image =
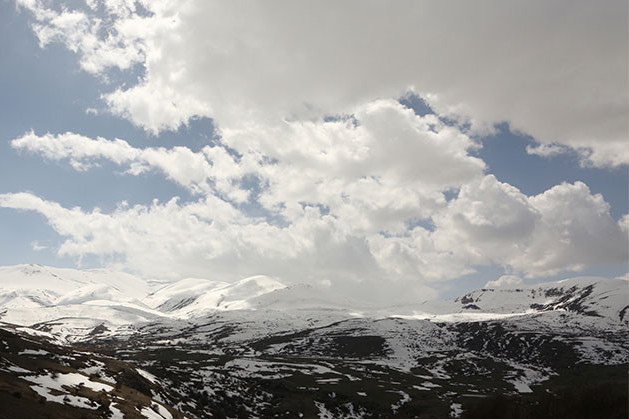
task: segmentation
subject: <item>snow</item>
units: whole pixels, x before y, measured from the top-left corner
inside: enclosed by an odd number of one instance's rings
[[[89,399],[82,397],[69,394],[55,395],[51,394],[50,389],[46,387],[37,385],[32,385],[31,389],[39,395],[45,398],[45,400],[62,404],[68,404],[79,408],[96,409],[98,406],[92,406]]]
[[[64,404],[64,403],[83,408],[96,409],[96,406],[92,406],[92,402],[86,398],[69,394],[65,388],[66,387],[84,386],[94,391],[104,391],[108,392],[114,389],[111,385],[91,381],[86,377],[80,374],[74,373],[68,373],[64,374],[47,374],[35,376],[23,376],[20,378],[35,384],[30,387],[37,393],[48,401]],[[53,391],[62,394],[52,394]]]
[[[140,412],[141,416],[150,419],[163,419],[163,416],[148,407],[143,407]]]
[[[519,393],[531,393],[533,392],[530,387],[526,383],[519,380],[516,380],[512,382],[514,386]]]
[[[138,306],[145,306],[140,301],[122,292],[118,289],[108,284],[89,284],[66,293],[55,301],[55,305],[63,305],[80,304],[97,300],[103,300],[111,302],[132,303]]]
[[[105,370],[105,365],[102,361],[94,360],[90,360],[91,366],[79,369],[80,372],[88,376],[97,375],[100,380],[116,385],[116,380],[105,373],[106,369]]]
[[[20,373],[29,373],[30,371],[20,367],[13,365],[9,365],[11,366],[6,367],[5,371],[6,370],[13,372]]]
[[[315,381],[319,384],[338,384],[341,380],[341,378],[321,378],[323,379],[318,379]]]
[[[147,281],[126,273],[103,269],[81,270],[51,267],[31,264],[0,267],[0,289],[43,290],[60,295],[73,291],[87,284],[106,284],[115,288],[127,295],[138,298],[144,297],[150,291]]]
[[[532,314],[531,304],[546,306],[554,304],[559,294],[570,294],[570,299],[563,301],[564,305],[579,298],[591,287],[584,301],[585,309],[591,308],[604,317],[620,321],[620,314],[629,301],[629,288],[626,280],[589,277],[573,278],[551,283],[531,285],[522,285],[517,288],[488,288],[476,291],[453,301],[429,301],[401,307],[377,307],[332,295],[323,289],[303,284],[286,285],[275,279],[265,276],[254,276],[231,283],[216,280],[189,278],[164,286],[153,292],[155,282],[141,279],[125,273],[103,270],[82,270],[51,268],[39,265],[17,265],[0,268],[0,307],[9,311],[4,320],[22,325],[37,323],[63,317],[106,318],[95,316],[88,309],[86,315],[78,315],[76,306],[94,305],[115,310],[143,312],[143,319],[119,319],[131,323],[151,320],[156,316],[170,315],[185,319],[203,316],[218,310],[274,309],[284,311],[308,310],[313,311],[337,310],[343,312],[346,317],[396,317],[415,320],[428,320],[436,322],[457,322],[495,320]],[[44,310],[45,315],[28,315],[29,310],[37,312],[47,307],[55,310]],[[479,310],[466,309],[471,304]],[[554,309],[563,309],[562,305],[558,303]]]
[[[170,412],[162,406],[158,404],[153,404],[153,408],[149,407],[143,407],[140,412],[143,417],[150,419],[172,419]],[[157,408],[157,411],[153,410]]]
[[[209,280],[205,279],[187,278],[165,286],[145,297],[143,302],[149,306],[155,308],[159,308],[163,311],[170,311],[182,303],[194,301],[200,296],[210,291],[230,285],[226,282]]]
[[[546,380],[547,380],[552,373],[549,371],[544,371],[533,367],[512,362],[508,362],[512,368],[512,374],[514,376],[510,381],[513,385],[518,393],[531,393],[533,392],[529,385],[534,385]]]
[[[46,388],[64,392],[63,386],[73,387],[71,386],[83,386],[97,392],[102,391],[110,392],[115,388],[111,385],[89,380],[89,378],[79,373],[51,374],[47,374],[36,376],[26,376],[22,377],[24,380],[29,381]]]
[[[172,419],[172,416],[168,410],[163,406],[159,404],[156,404],[158,412],[163,418],[168,419]]]
[[[280,363],[276,363],[268,361],[263,361],[247,358],[241,358],[229,361],[225,364],[225,368],[230,371],[230,375],[235,376],[256,378],[279,379],[288,377],[292,375],[292,371],[290,369],[281,367],[291,364]],[[288,373],[281,373],[284,369],[288,371]]]
[[[139,324],[164,318],[164,314],[151,309],[139,307],[131,304],[124,304],[93,301],[88,303],[59,306],[42,307],[38,309],[20,309],[10,310],[2,316],[3,321],[10,323],[24,325],[36,325],[42,326],[46,324],[48,330],[54,333],[40,331],[30,328],[20,328],[27,333],[59,339],[62,343],[72,341],[74,336],[86,337],[97,327],[104,325],[112,334],[121,335],[119,328],[135,324]]]
[[[401,399],[397,402],[391,405],[391,408],[394,414],[405,404],[411,401],[411,397],[406,393],[402,391],[397,391],[397,392],[401,397]]]
[[[138,369],[135,370],[143,377],[152,383],[157,383],[158,379],[152,374],[144,370],[138,368]]]
[[[462,305],[469,304],[462,301],[471,301],[484,312],[511,314],[524,313],[530,313],[532,304],[543,306],[550,305],[549,309],[563,309],[567,303],[583,299],[584,309],[596,311],[600,315],[620,322],[620,311],[629,304],[629,288],[626,280],[595,277],[576,277],[554,282],[531,285],[523,285],[516,288],[492,288],[475,291],[456,300]],[[554,303],[564,296],[569,297],[564,302],[553,307]]]
[[[518,316],[522,316],[530,313],[530,311],[519,313],[479,313],[475,312],[463,313],[433,314],[420,312],[407,315],[392,315],[392,317],[417,320],[429,320],[435,322],[446,322],[450,323],[459,322],[473,322],[504,319]]]
[[[347,413],[341,416],[338,415],[331,411],[326,408],[324,403],[316,401],[314,403],[316,408],[318,409],[318,415],[319,419],[336,419],[340,418],[347,419],[360,419],[364,418],[367,413],[363,408],[356,410],[352,403],[347,403],[343,405]]]
[[[619,364],[629,361],[629,353],[623,339],[600,339],[598,332],[625,331],[629,322],[629,313],[621,320],[621,313],[629,301],[629,289],[627,280],[585,277],[534,285],[478,290],[452,301],[426,301],[398,307],[377,307],[332,295],[324,289],[302,284],[286,285],[276,279],[258,275],[229,284],[220,280],[188,278],[171,284],[159,284],[126,274],[103,270],[84,271],[52,268],[36,265],[0,266],[0,316],[4,322],[20,325],[19,331],[52,339],[60,343],[72,343],[94,338],[123,338],[138,333],[159,333],[156,345],[177,344],[188,341],[183,330],[194,330],[195,338],[201,342],[215,341],[243,349],[242,356],[255,356],[254,352],[246,355],[247,342],[271,335],[288,334],[309,329],[309,338],[325,338],[336,333],[345,336],[379,336],[383,338],[385,355],[370,362],[408,372],[415,366],[419,356],[437,356],[441,352],[457,348],[456,335],[441,324],[487,321],[499,321],[511,331],[550,332],[561,330],[562,338],[571,340],[583,360]],[[258,360],[249,359],[230,364],[236,373],[283,377],[286,373],[281,366],[270,366]],[[280,353],[290,350],[289,344],[306,345],[306,338],[296,338],[271,345],[267,354]],[[448,379],[445,371],[438,362],[431,366],[433,378]],[[598,316],[588,315],[565,311],[577,309],[596,312]],[[219,349],[198,347],[197,351],[219,354]],[[101,374],[95,366],[82,371],[87,374]],[[46,353],[22,351],[21,355],[42,355]],[[304,373],[323,374],[319,369],[310,369]],[[518,389],[525,389],[531,383],[525,382]],[[430,385],[422,384],[421,388],[431,389]]]
[[[110,410],[112,414],[113,415],[109,418],[112,419],[124,419],[124,415],[117,407],[116,408],[112,402],[109,407]]]
[[[187,279],[161,289],[148,296],[144,301],[155,308],[159,307],[172,313],[176,316],[182,318],[198,317],[215,310],[239,310],[252,308],[251,300],[259,296],[287,287],[282,283],[272,278],[264,276],[254,276],[229,284],[219,282]]]
[[[325,407],[325,404],[321,402],[315,401],[314,403],[319,412],[318,415],[319,419],[335,419],[335,415]]]
[[[187,345],[189,354],[202,354],[211,357],[229,354],[222,372],[234,377],[280,379],[297,374],[310,375],[310,383],[335,385],[359,379],[348,373],[386,374],[389,368],[418,376],[414,390],[443,393],[449,402],[452,417],[460,417],[463,413],[461,403],[454,403],[460,395],[445,393],[445,380],[450,380],[449,362],[460,361],[481,373],[477,360],[484,354],[461,351],[460,330],[468,326],[459,323],[494,321],[518,342],[521,335],[551,336],[558,341],[571,344],[582,361],[609,364],[629,363],[628,326],[629,311],[622,320],[621,313],[629,301],[628,281],[596,278],[575,278],[546,284],[520,285],[516,288],[482,289],[452,301],[425,301],[398,307],[378,307],[330,295],[326,291],[306,285],[286,285],[270,277],[255,276],[231,284],[221,281],[189,278],[172,284],[161,284],[159,290],[148,280],[137,290],[127,293],[116,276],[25,265],[20,267],[0,268],[0,312],[3,321],[31,327],[19,327],[18,331],[69,342],[98,338],[123,338],[135,334],[151,338],[144,347],[129,348],[128,352],[167,346]],[[70,387],[82,385],[95,391],[112,391],[112,385],[88,380],[87,375],[98,374],[101,380],[114,385],[115,380],[104,375],[104,364],[96,360],[85,365],[78,374],[23,375],[37,393],[51,401],[92,408],[88,399],[67,394]],[[529,393],[539,383],[549,378],[554,372],[535,365],[535,359],[527,359],[532,365],[517,364],[496,356],[495,360],[510,365],[503,378],[518,393]],[[338,348],[337,336],[383,338],[364,341],[373,343],[374,354],[364,358],[326,353],[327,348]],[[214,394],[215,387],[207,386],[215,377],[211,367],[200,367],[190,375],[202,379],[209,394]],[[171,418],[170,413],[162,405],[141,408],[141,415],[150,418]],[[400,390],[391,408],[396,414],[412,397]],[[318,400],[315,404],[319,417],[338,417],[339,411],[328,409]],[[20,367],[2,363],[4,370],[24,374],[34,374]],[[363,413],[348,403],[345,417],[362,417]],[[274,335],[264,350],[250,342]],[[25,349],[19,355],[49,355],[45,350]],[[310,357],[310,350],[319,357],[303,364],[304,358],[291,359],[287,354]],[[140,375],[155,384],[157,377],[139,368]],[[110,404],[113,417],[122,417],[121,410]],[[396,389],[410,390],[394,382],[388,382]],[[368,397],[365,391],[356,391],[357,396]],[[418,366],[418,358],[431,360]],[[141,364],[152,371],[151,363]],[[334,362],[325,356],[339,357]],[[317,391],[317,386],[302,389]]]
[[[18,355],[47,355],[50,353],[42,349],[38,350],[26,349],[18,353]]]
[[[460,418],[462,413],[463,413],[462,405],[459,403],[452,403],[450,407],[450,417],[455,418]]]

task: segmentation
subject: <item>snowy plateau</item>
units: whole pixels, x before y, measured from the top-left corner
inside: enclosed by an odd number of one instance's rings
[[[478,290],[450,301],[426,301],[395,307],[383,307],[339,298],[307,285],[287,285],[266,276],[249,277],[234,283],[191,278],[172,283],[144,280],[132,275],[105,270],[73,270],[31,265],[0,267],[0,418],[302,418],[507,418],[578,417],[626,418],[629,356],[629,280],[583,277],[536,285]]]

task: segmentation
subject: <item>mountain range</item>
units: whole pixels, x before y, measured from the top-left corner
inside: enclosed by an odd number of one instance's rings
[[[129,274],[104,270],[75,270],[32,265],[0,267],[0,418],[51,417],[174,418],[237,417],[399,418],[498,417],[627,417],[627,369],[629,362],[629,280],[583,277],[542,284],[484,288],[450,300],[429,300],[398,306],[385,306],[352,300],[306,284],[286,284],[267,276],[255,276],[231,283],[214,280],[189,278],[172,283],[144,280]]]

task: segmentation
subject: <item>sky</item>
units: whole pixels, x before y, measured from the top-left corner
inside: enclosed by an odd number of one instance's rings
[[[346,295],[394,301],[457,295],[484,285],[534,283],[581,275],[626,276],[629,250],[629,137],[627,2],[613,0],[600,4],[583,1],[472,2],[376,1],[248,1],[88,0],[84,1],[0,0],[0,264],[37,263],[55,266],[124,270],[147,278],[175,279],[193,277],[231,281],[262,273],[290,283],[305,282]]]

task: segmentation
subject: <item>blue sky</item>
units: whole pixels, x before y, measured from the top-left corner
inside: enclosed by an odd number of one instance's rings
[[[0,193],[6,200],[0,207],[0,264],[39,263],[57,266],[111,266],[147,276],[219,276],[229,279],[251,274],[268,274],[296,281],[309,281],[347,291],[363,280],[375,291],[390,280],[396,289],[413,288],[418,294],[436,292],[447,297],[479,286],[508,272],[534,282],[583,274],[617,276],[627,273],[627,232],[617,225],[629,209],[628,163],[616,161],[625,133],[604,132],[602,139],[563,137],[552,126],[553,116],[559,125],[571,122],[562,114],[525,117],[502,110],[497,101],[473,102],[468,86],[481,81],[457,76],[453,89],[442,89],[437,76],[414,80],[405,74],[380,70],[361,75],[366,89],[349,90],[336,98],[337,81],[316,68],[309,76],[324,92],[329,86],[331,99],[303,85],[301,77],[276,93],[254,79],[259,76],[273,86],[274,76],[264,60],[281,67],[294,45],[275,45],[285,56],[274,51],[237,51],[222,61],[238,67],[203,72],[213,62],[197,58],[204,45],[162,63],[154,57],[147,39],[133,66],[120,61],[95,69],[89,66],[105,53],[87,49],[62,30],[46,46],[40,47],[41,34],[32,28],[34,22],[54,29],[55,22],[37,17],[38,8],[17,10],[14,2],[0,1],[0,111]],[[175,212],[188,215],[189,206],[217,199],[246,218],[211,214],[212,222],[198,232],[216,247],[186,247],[184,230],[171,234],[179,239],[165,245],[174,258],[159,271],[152,258],[142,259],[157,243],[152,230],[128,232],[137,243],[113,257],[107,234],[125,235],[129,225],[120,220],[128,216],[115,211],[121,202],[144,206],[148,213],[176,196],[180,198]],[[98,137],[124,139],[134,150],[165,148],[160,159],[175,147],[185,147],[185,156],[202,156],[207,145],[227,158],[225,167],[207,157],[210,166],[220,171],[199,182],[197,174],[176,162],[136,161],[142,173],[130,174],[131,167],[99,152],[75,157]],[[565,182],[575,187],[556,193],[594,206],[566,224],[575,230],[544,238],[542,245],[527,235],[549,228],[527,225],[555,220],[566,210],[559,201],[531,199]],[[316,162],[307,150],[322,148],[327,134],[332,136],[324,154],[345,153],[335,145],[368,139],[370,150],[382,150],[350,173],[332,163]],[[70,220],[20,202],[21,191],[68,209],[79,207],[88,221],[81,221],[81,233],[75,233]],[[517,233],[513,241],[525,254],[550,254],[555,242],[577,241],[549,259],[548,265],[529,269],[518,253],[502,253],[500,243]],[[432,146],[432,133],[417,131],[427,112],[448,123],[433,129],[446,141],[463,141],[445,153]],[[408,197],[408,190],[418,191],[413,205],[391,210],[393,204],[364,197],[365,179],[377,179],[373,197],[401,193],[392,203]],[[110,217],[118,232],[85,232],[94,221],[89,217],[95,207]],[[608,240],[611,230],[620,256],[589,257],[587,246]],[[324,115],[353,114],[363,131],[323,122]],[[134,14],[132,5],[123,11],[105,5],[94,12],[121,21]],[[82,139],[52,156],[49,142],[64,141],[66,132],[78,134]],[[166,84],[175,62],[186,69],[187,85]],[[406,153],[433,153],[443,169],[422,171],[419,165],[430,165],[431,157],[406,160]],[[556,97],[513,97],[524,109],[555,101]],[[155,82],[166,96],[130,96],[134,86],[152,87]],[[561,147],[561,152],[542,157],[526,150],[541,144]],[[495,243],[448,248],[448,243],[481,241],[496,234]],[[260,59],[259,74],[238,64],[243,59]],[[287,249],[304,246],[293,254],[267,243],[295,240]],[[277,163],[246,166],[250,154]],[[244,229],[235,233],[211,230],[222,223]],[[425,219],[416,231],[403,231],[411,219]],[[411,98],[396,105],[385,101],[403,98],[405,89],[412,89]],[[396,143],[381,149],[389,132],[396,132]],[[505,86],[519,83],[526,75],[514,74]],[[405,105],[415,109],[418,120],[404,114]],[[312,54],[317,64],[335,56]],[[20,147],[10,142],[32,131]],[[88,166],[87,170],[75,170],[72,158]],[[260,189],[248,197],[252,178]],[[500,201],[501,192],[514,199],[513,204]],[[470,231],[454,231],[463,219]],[[610,209],[600,202],[589,198],[600,193]],[[493,220],[491,208],[506,207]],[[579,181],[588,186],[590,196],[577,187]],[[316,192],[298,191],[310,182]],[[61,251],[64,241],[72,242],[71,251]],[[576,269],[581,251],[588,260]],[[578,129],[572,126],[587,123],[579,119],[563,131]],[[300,266],[305,266],[308,273],[297,279]],[[547,116],[551,123],[530,124]],[[90,23],[89,7],[80,8]],[[431,265],[449,265],[432,273]],[[276,34],[261,33],[273,43]],[[156,8],[150,18],[167,12]],[[380,35],[389,43],[386,27]],[[269,225],[257,234],[261,221]],[[487,203],[475,213],[465,212]],[[358,210],[364,219],[349,215]],[[549,246],[548,253],[534,246]],[[167,99],[162,108],[151,107]],[[341,70],[337,78],[350,77]]]

